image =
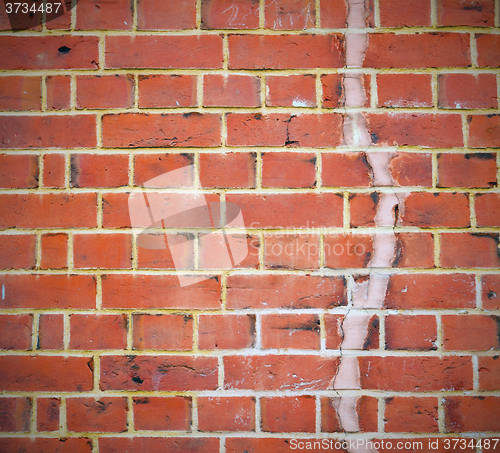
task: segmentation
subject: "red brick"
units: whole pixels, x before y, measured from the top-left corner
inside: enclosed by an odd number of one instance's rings
[[[185,29],[196,28],[196,0],[138,0],[137,6],[138,10],[138,30],[157,30],[180,29]]]
[[[209,74],[203,76],[203,97],[204,95],[203,105],[210,107],[260,107],[260,78],[255,76],[227,74],[223,75],[217,74]]]
[[[180,287],[176,275],[137,275],[116,274],[103,276],[103,308],[168,308],[191,309],[216,309],[221,307],[220,294],[221,290],[219,276],[207,276],[206,280],[187,286]]]
[[[262,349],[320,349],[320,321],[318,315],[310,314],[295,314],[291,315],[285,314],[270,314],[262,316]]]
[[[377,74],[377,85],[378,107],[433,107],[433,98],[431,84],[432,78],[432,74]]]
[[[384,113],[382,114],[371,114],[367,115],[368,130],[370,131],[373,142],[378,145],[397,146],[416,146],[436,148],[446,148],[459,147],[463,146],[462,124],[460,115],[456,114],[391,113]]]
[[[230,146],[268,146],[317,147],[321,148],[338,146],[341,141],[341,127],[342,119],[339,114],[331,113],[325,113],[321,115],[311,114],[296,115],[282,114],[266,114],[231,113],[226,115],[227,121],[227,130],[228,138],[226,143]]]
[[[356,74],[352,73],[342,74],[329,74],[321,76],[322,86],[322,104],[324,108],[355,107],[370,107],[371,76],[366,74]],[[356,84],[362,88],[362,95],[360,95],[360,99],[354,98],[356,99],[346,99],[346,84],[350,84],[349,80],[356,79],[357,80]]]
[[[169,431],[174,430],[187,431],[191,431],[191,410],[192,402],[190,397],[183,397],[178,396],[174,397],[137,397],[133,399],[134,423],[135,430],[150,430]]]
[[[433,235],[430,233],[397,233],[396,236],[397,240],[396,247],[396,255],[393,262],[393,267],[403,268],[407,267],[414,268],[429,268],[434,267],[434,244]]]
[[[150,249],[138,246],[138,268],[147,269],[194,269],[194,236],[190,234],[184,234],[178,233],[169,235],[165,233],[163,240],[169,245],[182,242],[184,252],[182,258],[176,258],[175,264],[170,251],[167,245],[165,249]],[[161,236],[148,233],[147,237],[156,240],[155,236]]]
[[[60,398],[37,398],[37,413],[36,417],[37,429],[38,432],[57,431],[59,430],[60,402],[61,402]]]
[[[90,309],[95,308],[96,284],[94,276],[90,275],[27,275],[29,274],[18,275],[8,274],[0,277],[1,284],[5,286],[5,296],[0,303],[0,308],[34,308],[38,309],[49,308],[57,308]]]
[[[224,389],[247,389],[260,391],[267,390],[323,390],[327,388],[331,380],[335,375],[338,365],[338,357],[321,357],[314,355],[271,355],[245,356],[236,355],[224,357],[225,382]]]
[[[0,110],[41,110],[41,77],[28,77],[16,76],[8,77],[0,77]]]
[[[70,317],[70,349],[91,350],[114,349],[125,349],[127,341],[127,317],[123,314],[102,315],[84,314],[72,314]]]
[[[361,321],[365,326],[366,336],[362,345],[360,346],[354,346],[354,344],[349,342],[349,338],[354,332],[350,330],[347,332],[343,330],[347,328],[347,326],[343,324],[347,315],[339,315],[326,313],[325,315],[326,347],[328,349],[337,349],[341,348],[348,349],[357,349],[366,350],[379,348],[379,321],[378,316],[375,315],[368,319],[366,324],[363,323],[366,321]],[[355,328],[362,328],[359,324]],[[345,339],[348,343],[347,344],[343,343]],[[352,329],[354,324],[350,324]],[[349,319],[353,318],[352,314]]]
[[[314,396],[308,395],[295,397],[286,396],[280,397],[266,397],[261,399],[262,429],[265,432],[315,432],[315,420],[316,404]]]
[[[2,136],[0,144],[0,148],[24,148],[28,149],[35,148],[71,148],[92,147],[96,147],[96,121],[94,116],[91,115],[51,116],[13,116],[3,117],[0,127],[0,136]]]
[[[373,238],[369,235],[359,235],[332,234],[324,236],[325,266],[331,268],[362,268],[368,265],[373,254]]]
[[[218,315],[200,315],[198,331],[200,349],[243,349],[253,347],[255,340],[255,315],[242,315],[220,314]]]
[[[128,268],[132,268],[132,240],[131,235],[121,234],[95,234],[74,234],[74,240],[73,259],[75,268],[85,268],[118,269]]]
[[[476,34],[476,44],[478,56],[477,57],[478,67],[496,67],[500,66],[500,54],[499,50],[500,46],[500,35],[496,34]]]
[[[259,267],[259,236],[247,234],[227,233],[223,233],[216,232],[209,234],[199,234],[199,267],[203,269],[226,269],[249,268],[255,269]],[[233,252],[229,255],[228,250]]]
[[[44,314],[41,314],[39,318],[39,332],[37,349],[64,349],[64,344],[63,338],[64,334],[64,316],[61,314],[53,314],[48,313]]]
[[[426,26],[431,26],[431,0],[407,0],[403,2],[396,0],[381,0],[379,5],[380,11],[380,23],[382,27],[398,28],[403,27]]]
[[[482,275],[482,300],[484,309],[500,309],[500,275],[496,274],[490,275]]]
[[[93,384],[93,359],[88,357],[35,356],[19,356],[9,355],[0,357],[0,381],[1,390],[10,391],[43,391],[72,392],[91,391]]]
[[[438,156],[438,187],[468,187],[473,188],[480,187],[489,188],[497,185],[497,179],[496,175],[497,171],[496,159],[496,155],[491,153],[472,153],[468,154],[446,153],[440,153]]]
[[[222,46],[222,37],[217,35],[165,36],[145,36],[140,35],[128,36],[107,36],[105,41],[106,49],[105,59],[107,68],[197,68],[201,69],[222,68],[223,57]]]
[[[422,68],[445,67],[469,67],[471,62],[469,35],[464,33],[434,33],[412,34],[400,34],[386,33],[384,34],[370,34],[368,46],[365,56],[363,66],[371,68]],[[390,48],[391,52],[386,51]]]
[[[92,441],[87,438],[34,438],[25,437],[21,438],[0,438],[0,451],[20,453],[22,452],[45,453],[52,453],[57,451],[59,453],[92,453]]]
[[[319,239],[319,235],[305,233],[301,234],[283,234],[265,234],[265,255],[264,259],[266,268],[305,269],[315,269],[319,268],[319,258],[320,254]]]
[[[495,74],[440,74],[438,77],[438,107],[443,108],[466,109],[485,108],[495,108],[498,106],[497,95],[497,86]]]
[[[294,194],[232,194],[226,196],[226,201],[237,204],[241,208],[243,217],[245,221],[245,226],[253,228],[302,228],[341,227],[343,214],[343,196],[332,193],[296,193]]]
[[[498,431],[500,428],[500,397],[496,396],[447,396],[444,401],[445,417],[445,432],[477,432]]]
[[[220,116],[216,114],[187,113],[183,114],[156,114],[124,113],[115,115],[111,114],[103,116],[103,147],[110,147],[132,148],[145,147],[200,147],[219,146],[221,142],[220,133]]]
[[[182,438],[168,437],[161,437],[157,438],[151,437],[124,437],[120,438],[104,437],[99,438],[99,451],[102,453],[120,453],[126,451],[133,453],[162,452],[177,453],[219,453],[219,438],[214,438],[186,437]]]
[[[158,75],[140,75],[138,80],[139,94],[139,108],[157,108],[180,107],[193,107],[197,105],[197,94],[196,77],[189,75],[179,75],[162,74]]]
[[[500,267],[500,259],[498,247],[499,243],[499,235],[491,233],[441,233],[441,250],[440,263],[442,267],[449,268],[468,267],[487,268],[489,267],[496,268]]]
[[[500,344],[497,332],[500,326],[500,319],[495,316],[459,314],[461,315],[442,315],[443,333],[443,348],[446,350],[479,350],[500,349]]]
[[[395,350],[436,350],[437,332],[436,318],[431,315],[404,315],[399,314],[386,316],[385,321],[385,337],[386,349]]]
[[[122,75],[116,74],[108,76],[81,76],[77,77],[76,91],[76,105],[78,109],[97,109],[120,108],[129,108],[134,106],[134,78],[130,75]]]
[[[172,187],[193,187],[193,155],[188,153],[176,154],[169,154],[137,154],[134,158],[134,184],[138,186],[161,188]],[[146,184],[149,180],[165,174],[177,170],[174,177],[168,179],[168,182],[164,177],[160,180],[156,180],[152,183]],[[183,169],[183,171],[178,170]]]
[[[40,267],[44,269],[52,268],[57,269],[67,268],[68,264],[67,258],[68,248],[68,235],[65,233],[58,233],[52,234],[48,233],[41,236],[41,250],[42,250]]]
[[[127,398],[123,397],[105,397],[98,399],[88,397],[86,398],[68,398],[66,401],[67,421],[68,431],[86,432],[122,432],[127,430]]]
[[[70,35],[58,36],[11,36],[3,35],[0,39],[0,68],[5,69],[97,69],[99,60],[98,51],[99,38],[95,36],[74,36]],[[38,57],[43,53],[43,58]],[[38,134],[41,129],[37,129]]]
[[[237,153],[229,152],[231,153],[201,153],[199,157],[200,164],[200,183],[203,188],[255,188],[256,166],[256,153]]]
[[[37,188],[39,184],[38,156],[34,155],[0,154],[0,188]]]
[[[429,227],[467,227],[470,225],[469,210],[469,206],[467,194],[459,193],[413,193],[405,197],[404,204],[405,208],[400,220],[400,224],[406,226]]]
[[[218,361],[216,357],[172,356],[135,356],[131,355],[125,356],[116,356],[109,355],[101,357],[101,382],[100,386],[102,390],[127,390],[156,391],[190,391],[215,390],[218,386]]]
[[[132,15],[133,5],[131,0],[79,0],[77,11],[76,30],[110,30],[114,29],[121,30],[131,30],[133,25],[133,19]]]
[[[475,194],[475,209],[478,227],[491,226],[500,226],[500,194],[492,193]]]
[[[201,5],[201,29],[254,29],[259,28],[259,3],[254,0],[202,0]]]
[[[316,17],[314,0],[265,0],[265,28],[277,30],[290,30],[315,28]]]
[[[276,274],[256,275],[232,275],[227,278],[227,306],[231,309],[258,308],[331,308],[335,306],[346,304],[345,283],[343,279],[338,277],[326,277],[305,275],[282,275]]]
[[[434,397],[421,397],[419,398],[394,396],[396,397],[389,397],[385,399],[386,405],[384,419],[384,432],[439,432],[438,419],[438,399]]]
[[[229,69],[299,69],[322,68],[339,68],[344,66],[344,60],[340,35],[305,35],[229,35]]]
[[[66,170],[65,155],[63,154],[54,154],[45,154],[43,157],[43,177],[42,182],[44,188],[65,188],[65,168]]]
[[[129,156],[125,154],[114,154],[110,155],[100,154],[73,154],[71,157],[71,187],[116,187],[128,185]]]
[[[71,88],[71,78],[68,76],[47,76],[46,81],[46,94],[47,110],[70,110]]]
[[[0,235],[0,269],[32,269],[35,265],[35,255],[36,237],[33,235]]]
[[[198,429],[201,431],[255,431],[255,397],[198,397]]]
[[[407,275],[404,274],[400,275],[394,275],[390,277],[386,296],[384,304],[386,308],[403,309],[417,309],[421,308],[432,309],[447,309],[470,308],[475,307],[475,281],[473,275],[463,274],[417,274]]]
[[[133,317],[133,349],[140,349],[171,350],[192,350],[193,346],[193,319],[192,315],[172,314],[159,315],[135,314]]]
[[[482,27],[493,27],[494,23],[495,11],[494,0],[438,0],[437,5],[437,16],[438,26],[459,26]]]
[[[389,164],[389,170],[395,185],[406,186],[421,186],[428,187],[432,186],[432,155],[429,153],[410,153],[398,152],[391,160]]]
[[[28,432],[30,428],[31,398],[20,397],[18,398],[0,398],[0,432]]]
[[[472,390],[472,363],[470,357],[455,357],[451,356],[439,357],[426,357],[422,356],[414,357],[364,357],[358,357],[361,382],[361,388],[366,389],[393,391],[412,391]]]
[[[375,226],[375,217],[377,212],[377,208],[380,198],[380,193],[375,192],[370,194],[366,193],[354,193],[349,195],[350,223],[352,227],[367,226]]]
[[[360,432],[376,432],[378,423],[377,418],[378,406],[378,402],[376,398],[368,396],[360,396],[356,402],[356,413],[358,426]],[[321,397],[321,432],[343,432],[344,430],[336,408],[340,403],[341,397]]]
[[[467,120],[469,127],[469,143],[470,147],[477,148],[500,147],[500,115],[492,114],[490,115],[476,115],[468,116]]]
[[[17,349],[18,350],[27,350],[31,349],[31,341],[33,317],[32,315],[0,315],[0,349],[5,350]]]
[[[371,186],[371,175],[370,168],[367,161],[365,153],[359,152],[350,152],[348,153],[326,153],[322,154],[322,180],[323,186],[338,187],[367,187]]]
[[[265,187],[289,187],[293,188],[314,187],[316,184],[316,170],[315,172],[316,157],[314,153],[271,152],[262,153],[262,185]]]
[[[500,363],[499,356],[494,356],[490,357],[478,357],[479,381],[479,388],[482,390],[500,390]]]
[[[266,76],[266,106],[272,106],[309,107],[316,107],[316,75],[307,74],[305,75],[271,76]]]
[[[64,0],[61,4],[61,9],[58,10],[58,15],[53,8],[52,13],[47,13],[46,16],[45,23],[48,30],[71,30],[72,9],[73,5],[71,0]],[[63,8],[65,8],[65,12],[63,12]],[[64,7],[62,4],[64,2]]]
[[[347,2],[344,0],[320,0],[320,28],[345,28],[347,25],[347,15],[348,11]]]

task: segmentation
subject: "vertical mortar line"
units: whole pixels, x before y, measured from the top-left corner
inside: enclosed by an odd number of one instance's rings
[[[33,318],[32,327],[32,333],[31,337],[32,341],[31,348],[32,352],[37,350],[38,343],[39,329],[39,319],[40,313],[34,311],[33,315],[32,320]]]
[[[432,175],[432,188],[437,188],[438,180],[438,153],[432,151],[431,155]]]
[[[193,394],[191,398],[191,432],[195,434],[198,430],[198,407],[197,394]]]
[[[218,389],[223,390],[224,388],[225,373],[223,356],[219,356],[218,359]]]
[[[321,398],[319,395],[315,395],[315,430],[316,434],[320,434],[321,432]]]
[[[127,422],[128,432],[135,432],[135,430],[133,412],[134,407],[133,402],[133,397],[129,395],[127,397],[128,412],[127,410]]]
[[[264,74],[260,74],[262,75],[259,75],[260,79],[260,101],[261,107],[267,107],[267,92],[266,77]]]
[[[438,429],[440,433],[444,433],[445,431],[445,420],[444,399],[444,393],[440,392],[440,394],[438,397]]]
[[[471,68],[477,68],[477,48],[476,44],[475,33],[471,32],[473,33],[470,33],[470,43],[471,63]]]
[[[102,140],[102,121],[103,115],[102,113],[98,113],[95,118],[96,122],[96,136],[97,140],[96,147],[98,149],[103,147]]]
[[[64,154],[64,177],[65,175],[64,186],[66,188],[70,188],[71,174],[71,155],[69,151],[65,153]]]
[[[70,314],[64,312],[63,317],[63,348],[65,351],[69,350],[70,338]]]
[[[77,108],[77,101],[76,97],[77,87],[77,80],[75,75],[71,75],[70,78],[70,110],[73,111]]]
[[[129,169],[128,173],[129,175],[129,183],[128,181],[129,186],[133,187],[134,186],[135,166],[135,158],[136,158],[135,154],[131,153],[128,154],[129,161],[128,165]]]
[[[101,311],[102,307],[102,277],[101,272],[102,271],[98,270],[95,275],[96,283],[96,309]]]
[[[61,397],[60,399],[59,414],[59,429],[60,435],[67,433],[66,424],[67,415],[66,406],[66,397]]]
[[[322,155],[321,151],[316,151],[315,154],[315,169],[316,183],[315,187],[318,189],[322,187]]]
[[[379,433],[384,433],[385,429],[385,424],[384,420],[385,414],[385,406],[386,406],[385,402],[385,398],[383,396],[378,398],[378,418],[377,429]]]
[[[381,313],[378,315],[379,323],[379,350],[384,351],[385,351],[386,347],[385,348],[386,343],[385,336],[385,313]]]
[[[322,231],[319,235],[319,267],[320,269],[324,268],[325,264],[325,250],[324,245],[325,233]]]
[[[93,391],[98,392],[100,391],[100,385],[99,387],[100,381],[100,356],[99,354],[95,354],[94,356],[93,354],[93,362],[94,372],[93,381],[94,385],[93,387]]]
[[[256,312],[255,317],[255,348],[259,350],[262,350],[262,341],[261,328],[262,314]]]
[[[69,274],[74,268],[74,233],[70,231],[70,232],[67,233],[67,267]]]
[[[201,0],[196,0],[196,28],[199,30],[201,27]]]
[[[193,266],[194,264],[194,269],[199,269],[199,233],[195,231],[196,232],[193,232],[194,237],[193,242],[194,261]]]
[[[431,0],[431,26],[435,28],[436,26],[437,28],[437,0]]]
[[[434,260],[435,268],[439,268],[440,266],[440,248],[439,233],[437,232],[433,232],[435,233],[432,233],[434,249]]]
[[[30,421],[30,433],[33,434],[37,432],[37,399],[34,394],[30,398],[31,402]]]
[[[221,147],[224,148],[226,147],[227,139],[227,126],[226,115],[227,114],[223,113],[221,115]]]
[[[196,77],[196,92],[197,106],[199,109],[203,107],[203,94],[204,96],[203,89],[204,75],[202,74],[200,74],[193,77]]]
[[[315,80],[316,86],[315,85],[316,97],[316,104],[317,108],[322,109],[323,107],[323,97],[322,80],[322,76],[319,72],[318,74],[317,72]]]
[[[132,32],[136,32],[138,28],[138,2],[137,0],[133,0],[133,15]]]
[[[70,28],[71,32],[74,32],[76,27],[77,1],[79,0],[72,0],[71,19],[71,23]]]
[[[255,183],[256,189],[262,189],[262,168],[263,164],[262,159],[262,154],[260,150],[257,150],[256,155],[256,185]]]
[[[221,311],[226,311],[227,309],[227,271],[221,273]]]
[[[495,0],[494,7],[494,12],[495,16],[494,19],[495,27],[499,27],[500,25],[500,2],[499,0]]]
[[[497,171],[497,181],[500,181],[500,152],[498,152],[496,153]]]
[[[200,177],[200,152],[198,151],[194,151],[193,156],[193,186],[196,190],[201,188]]]
[[[479,368],[478,357],[477,355],[473,355],[471,356],[473,368],[473,390],[477,392],[478,390],[479,392]]]
[[[350,219],[349,198],[349,193],[344,191],[343,196],[343,202],[344,200],[343,207],[343,228],[346,235],[349,231],[350,223]]]
[[[36,241],[35,248],[35,268],[40,270],[41,266],[42,250],[42,245],[41,240],[43,233],[39,232],[37,232],[35,237]]]
[[[261,423],[261,397],[257,395],[255,397],[255,431],[256,433],[260,433],[262,432]]]
[[[315,28],[321,28],[320,8],[320,0],[315,0]]]
[[[378,103],[377,80],[378,74],[371,74],[370,85],[370,107],[373,108],[377,108]]]
[[[133,74],[134,80],[134,107],[135,109],[139,109],[139,76],[136,72],[136,74]]]
[[[375,0],[374,3],[374,14],[375,24],[375,28],[381,28],[380,19],[380,9],[379,0]]]
[[[432,73],[431,76],[431,85],[432,99],[432,103],[434,108],[439,108],[439,83],[438,78],[439,80],[439,75],[436,73]]]
[[[477,228],[477,224],[475,208],[475,194],[471,192],[467,195],[469,195],[469,199],[470,217],[470,227],[474,229]]]
[[[259,230],[257,233],[259,237],[259,241],[260,245],[259,250],[259,270],[264,270],[265,268],[265,236],[263,231]]]
[[[44,187],[43,175],[44,167],[44,161],[45,153],[44,153],[37,155],[38,159],[38,166],[37,164],[38,170],[38,185],[37,189],[45,188]]]
[[[467,113],[463,113],[461,114],[462,120],[462,124],[463,138],[464,148],[468,148],[469,147],[468,132]]]
[[[265,27],[265,0],[260,0],[259,7],[259,27],[260,29],[264,29]]]
[[[97,194],[97,228],[102,228],[103,226],[103,195],[100,191]]]
[[[102,71],[105,67],[105,36],[101,35],[102,36],[99,36],[98,48],[99,54],[99,62],[98,67],[99,71]]]
[[[443,351],[443,337],[442,320],[442,316],[439,312],[437,315],[436,313],[436,328],[437,326],[436,344],[437,350],[442,351]]]
[[[137,270],[139,265],[138,264],[138,252],[137,241],[137,237],[135,233],[131,233],[132,245],[132,270]]]
[[[193,352],[197,352],[199,351],[198,347],[199,339],[199,314],[195,313],[191,315],[193,320],[193,324],[192,345],[192,350]]]
[[[132,351],[133,349],[133,313],[128,313],[127,316],[127,329],[126,350],[128,351]]]
[[[223,37],[223,69],[227,71],[228,69],[229,51],[228,38],[228,34],[224,32]]]
[[[482,301],[482,275],[480,274],[476,274],[475,278],[476,288],[476,308],[481,309],[483,308]]]
[[[226,440],[226,436],[221,436],[220,439],[219,449],[219,453],[226,453],[226,443],[225,445]]]
[[[41,79],[41,110],[46,112],[47,108],[47,93],[46,80],[47,76],[42,76]]]
[[[326,334],[325,315],[325,311],[319,313],[320,327],[320,350],[322,351],[326,351]]]

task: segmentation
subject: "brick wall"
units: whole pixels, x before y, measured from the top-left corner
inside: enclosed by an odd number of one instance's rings
[[[36,15],[30,29],[12,32],[4,6],[0,4],[0,228],[0,392],[0,448],[1,452],[80,453],[144,452],[262,453],[300,450],[298,441],[360,439],[393,441],[393,449],[412,451],[446,451],[446,442],[465,434],[475,439],[500,438],[500,254],[500,193],[497,188],[500,139],[500,44],[499,0],[79,0],[67,13],[45,22]],[[133,194],[192,208],[201,196],[210,206],[239,207],[245,225],[230,224],[223,232],[206,225],[155,225],[171,247],[144,246],[140,226],[131,217]],[[226,266],[219,252],[228,244],[249,254]],[[390,451],[386,446],[333,446],[326,451]],[[467,444],[461,451],[500,451],[500,443]],[[181,262],[171,249],[181,237],[183,245]],[[422,448],[395,442],[425,441]]]

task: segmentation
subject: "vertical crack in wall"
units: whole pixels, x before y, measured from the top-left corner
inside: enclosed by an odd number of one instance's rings
[[[328,388],[336,391],[338,396],[330,401],[336,412],[340,428],[343,433],[360,431],[360,421],[358,411],[359,396],[341,396],[338,390],[361,389],[359,362],[357,355],[345,355],[345,350],[362,350],[368,337],[371,314],[363,310],[368,308],[379,309],[383,307],[390,274],[373,272],[374,268],[391,268],[396,254],[397,241],[394,228],[398,220],[398,213],[402,213],[403,197],[387,189],[379,195],[376,208],[375,227],[392,228],[392,231],[375,233],[373,237],[373,254],[368,265],[369,271],[367,278],[351,279],[348,310],[341,322],[339,329],[341,338],[339,349],[340,356],[338,368]],[[395,152],[369,152],[372,141],[364,115],[359,112],[347,112],[348,107],[365,107],[367,98],[362,74],[346,71],[343,77],[343,104],[346,110],[343,128],[344,144],[350,147],[363,148],[370,168],[373,187],[390,187],[394,185],[389,166],[391,160],[396,156]],[[362,67],[368,43],[368,34],[364,31],[369,11],[365,0],[347,0],[348,11],[347,18],[347,29],[345,37],[346,69]],[[347,451],[366,452],[376,452],[368,448],[358,447]]]

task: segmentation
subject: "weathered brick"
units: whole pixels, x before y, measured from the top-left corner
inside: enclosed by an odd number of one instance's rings
[[[494,0],[470,0],[466,1],[452,0],[438,0],[437,5],[437,16],[438,26],[459,26],[482,27],[493,27],[494,23],[495,11]]]
[[[293,188],[314,187],[316,184],[316,173],[315,169],[316,161],[316,157],[314,153],[270,152],[262,153],[262,187],[278,187]]]
[[[380,0],[379,9],[380,7],[380,23],[382,27],[398,28],[402,27],[431,26],[431,0],[406,0],[404,3],[397,0]]]
[[[498,332],[500,325],[500,319],[495,316],[458,314],[460,315],[442,315],[443,343],[444,350],[481,350],[500,349],[500,341],[498,337]]]
[[[385,399],[384,432],[430,432],[434,433],[439,431],[438,420],[438,399],[434,397],[418,397],[420,398],[394,396],[396,397],[389,397]]]
[[[320,254],[319,239],[319,235],[302,233],[303,234],[286,233],[281,234],[265,234],[265,249],[264,262],[266,268],[305,269],[315,269],[319,268],[319,258]]]
[[[158,30],[181,29],[188,29],[196,27],[196,0],[138,0],[137,4],[138,14],[138,30]]]
[[[500,426],[500,397],[494,396],[447,396],[444,401],[445,417],[445,428],[446,432],[473,432],[498,431]]]
[[[169,36],[148,36],[144,35],[124,36],[107,36],[105,41],[106,55],[105,53],[106,68],[198,68],[202,69],[217,68],[222,68],[223,57],[222,46],[222,37],[217,35]]]
[[[266,106],[272,106],[309,107],[316,107],[316,76],[307,74],[306,75],[270,76],[266,76]]]
[[[71,78],[68,76],[48,76],[46,79],[46,94],[47,110],[69,110],[71,103],[70,99],[71,97]]]
[[[0,235],[0,269],[32,269],[35,265],[35,253],[36,239],[35,235],[18,234],[14,235]]]
[[[8,76],[0,77],[0,110],[41,110],[41,77]]]
[[[378,349],[379,345],[379,318],[375,314],[368,319],[360,319],[361,324],[355,326],[360,329],[362,324],[365,327],[366,335],[362,344],[356,345],[352,343],[350,337],[354,338],[357,343],[356,335],[353,328],[344,323],[347,315],[340,315],[327,313],[325,315],[326,349],[338,349],[342,347],[344,349],[359,349],[363,350]],[[352,321],[353,316],[351,315],[346,322]],[[354,324],[350,324],[352,327]]]
[[[158,154],[138,154],[134,156],[134,184],[138,186],[161,188],[172,187],[193,187],[193,155],[188,153],[176,154]],[[149,180],[173,171],[175,171],[174,175],[170,174],[168,178],[163,178],[155,179],[153,183],[148,183]]]
[[[440,74],[438,77],[438,106],[441,108],[464,109],[494,108],[498,107],[496,78],[495,74]]]
[[[432,77],[430,74],[377,74],[377,85],[378,107],[433,107],[433,98],[431,85]]]
[[[67,268],[68,264],[67,254],[68,256],[68,235],[65,233],[47,233],[42,235],[41,240],[41,246],[42,250],[40,267],[44,269],[56,269]]]
[[[133,348],[137,350],[142,349],[169,350],[192,350],[193,346],[193,319],[192,315],[172,314],[161,314],[157,315],[141,314],[133,314]]]
[[[77,30],[110,30],[114,29],[121,30],[131,30],[133,25],[133,19],[132,15],[133,7],[131,0],[79,0],[76,27]]]
[[[477,59],[479,67],[496,67],[500,66],[500,52],[498,51],[500,43],[500,34],[475,34],[476,41],[476,45],[478,54]]]
[[[290,396],[276,397],[266,397],[261,399],[262,429],[265,432],[315,432],[315,398],[309,395],[294,397]]]
[[[470,153],[466,154],[448,153],[440,153],[438,156],[438,187],[454,187],[487,188],[497,186],[497,174],[496,155],[491,153]]]
[[[259,4],[254,0],[202,0],[201,5],[201,29],[255,29],[259,27]]]
[[[295,314],[291,315],[285,314],[270,314],[262,316],[262,349],[320,349],[320,321],[318,315],[310,314]]]
[[[231,152],[229,153],[201,153],[199,157],[200,163],[200,182],[202,187],[207,188],[254,188],[256,183],[256,153],[235,153]]]
[[[399,314],[386,316],[385,321],[385,337],[386,349],[397,350],[436,350],[437,330],[436,318],[431,315],[403,315]]]
[[[499,244],[499,235],[492,233],[441,233],[441,246],[440,263],[442,267],[457,268],[461,267],[466,268],[472,267],[487,268],[489,267],[496,268],[500,267],[500,257],[498,248]]]
[[[482,193],[475,195],[475,208],[477,223],[477,227],[493,226],[491,227],[500,226],[500,195],[493,193]]]
[[[389,170],[395,185],[406,186],[417,186],[432,187],[432,155],[429,153],[412,153],[398,152],[391,160],[389,164]]]
[[[327,308],[346,304],[345,283],[344,278],[315,276],[267,274],[268,275],[230,275],[227,280],[227,306],[232,309],[259,308]]]
[[[70,317],[70,349],[90,350],[123,349],[126,347],[127,339],[127,317],[123,314],[102,315],[86,314],[72,314]]]
[[[65,185],[65,167],[66,169],[65,157],[63,154],[53,153],[43,155],[43,180],[42,178],[43,187],[48,188],[63,188]]]
[[[246,315],[217,314],[213,315],[199,315],[198,339],[200,349],[241,349],[253,347],[255,339],[255,315]]]
[[[173,430],[190,431],[191,427],[191,411],[192,401],[190,397],[135,397],[133,400],[134,424],[135,429],[140,430],[155,430],[168,431]]]
[[[378,423],[377,418],[378,402],[376,398],[369,396],[360,396],[356,402],[356,410],[357,422],[360,432],[376,432]],[[321,397],[321,432],[343,432],[345,428],[343,427],[341,418],[339,420],[338,406],[341,402],[339,397]]]
[[[335,74],[329,74],[321,76],[322,88],[322,104],[324,108],[357,107],[369,107],[371,102],[371,86],[371,76],[367,74],[359,74],[353,73],[341,74],[337,73]],[[348,98],[347,94],[348,92],[352,93]],[[356,91],[356,96],[351,95]],[[358,92],[361,87],[361,93]],[[350,91],[353,86],[354,90]]]
[[[474,148],[500,147],[500,115],[494,114],[489,115],[472,115],[467,117],[467,120],[469,128],[469,145]]]
[[[203,76],[203,105],[210,107],[260,107],[260,78],[254,76],[230,74],[229,75],[211,74],[207,74]]]
[[[39,324],[38,331],[39,329],[37,349],[64,349],[64,321],[63,314],[53,314],[47,313],[45,314],[41,314],[39,318]]]
[[[482,275],[482,298],[483,308],[488,309],[496,309],[500,308],[500,275],[496,274],[489,275]]]
[[[66,401],[67,425],[69,431],[84,432],[122,432],[127,430],[127,399],[124,397],[105,397],[98,399],[87,397],[85,398],[68,398]]]
[[[37,431],[42,432],[59,431],[60,415],[60,398],[37,398],[37,413],[36,419],[37,427]]]
[[[143,453],[157,451],[163,451],[171,453],[219,453],[219,438],[185,437],[180,438],[170,437],[123,437],[119,438],[107,437],[101,437],[99,440],[99,451],[102,453],[118,453],[126,451],[132,452]]]
[[[255,397],[200,397],[198,400],[198,430],[207,432],[216,431],[255,431]]]
[[[106,390],[178,391],[214,390],[217,388],[218,362],[216,357],[172,356],[138,356],[134,355],[122,356],[101,356],[101,389]]]
[[[346,0],[320,0],[320,24],[321,28],[345,28],[347,24],[346,23],[348,10],[348,6]]]
[[[0,316],[0,349],[5,350],[27,350],[31,349],[31,342],[33,318],[33,315],[10,315],[4,314]]]
[[[125,234],[95,234],[75,234],[73,238],[73,259],[75,268],[123,269],[132,267],[132,239],[131,235]]]
[[[365,153],[359,152],[351,152],[349,153],[326,153],[322,154],[322,182],[323,186],[338,187],[367,187],[371,186],[371,175],[370,168],[367,161]]]
[[[500,358],[497,354],[497,356],[487,357],[479,357],[478,360],[479,386],[480,390],[500,390]]]
[[[373,239],[370,235],[336,234],[324,235],[324,254],[325,266],[331,268],[362,268],[368,266],[373,253]]]
[[[130,108],[134,106],[134,76],[117,74],[109,76],[80,76],[76,78],[76,106],[80,109],[97,109],[120,108]]]
[[[80,438],[41,438],[23,437],[21,438],[0,438],[0,450],[7,452],[22,452],[27,451],[39,453],[52,453],[56,451],[59,453],[92,453],[92,440],[84,437]]]
[[[30,429],[31,398],[21,397],[17,398],[0,398],[0,432],[28,432]]]
[[[145,108],[194,107],[197,103],[197,94],[196,77],[189,75],[180,75],[161,74],[157,75],[141,75],[138,80],[139,100],[139,108]]]
[[[216,114],[187,113],[183,114],[161,114],[125,113],[121,114],[108,114],[103,116],[103,147],[135,148],[142,147],[196,147],[219,146],[221,142],[220,131],[220,116]]]
[[[290,30],[315,28],[316,15],[315,8],[315,2],[311,0],[265,0],[265,28],[277,30]]]
[[[116,187],[128,185],[128,178],[129,156],[125,154],[114,154],[110,155],[102,154],[88,154],[73,154],[71,157],[71,179],[70,183],[71,187]]]

